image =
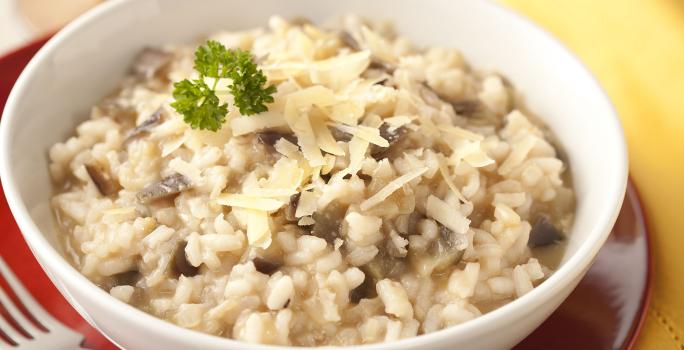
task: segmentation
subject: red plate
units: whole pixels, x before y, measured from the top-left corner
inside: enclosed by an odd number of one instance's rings
[[[644,216],[635,187],[630,183],[626,198],[613,232],[586,276],[577,288],[553,315],[533,333],[516,347],[517,350],[532,349],[632,349],[643,323],[650,297],[652,274],[652,261]],[[3,194],[0,192],[0,254],[8,263],[39,302],[54,316],[70,327],[86,336],[85,346],[94,349],[117,349],[109,341],[87,323],[66,301],[46,276],[29,250],[11,215]],[[0,109],[4,108],[7,97],[14,82],[25,65],[47,39],[42,39],[0,58]]]

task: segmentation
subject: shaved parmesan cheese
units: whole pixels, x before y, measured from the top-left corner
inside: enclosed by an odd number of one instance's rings
[[[350,156],[350,159],[348,167],[340,171],[334,175],[337,178],[341,178],[348,174],[355,175],[362,167],[366,152],[369,147],[369,142],[360,138],[361,137],[354,136],[349,142],[348,144]]]
[[[336,157],[330,154],[326,154],[324,157],[325,164],[322,166],[321,170],[321,174],[328,174],[334,167],[336,159]]]
[[[239,136],[265,129],[280,127],[286,126],[286,122],[280,111],[269,111],[259,114],[258,118],[251,116],[243,116],[234,118],[230,120],[230,126],[233,132],[234,136]]]
[[[470,221],[457,209],[433,195],[430,195],[427,200],[426,211],[427,216],[434,219],[454,232],[461,234],[465,234],[469,230]]]
[[[381,147],[389,147],[389,142],[380,136],[380,133],[378,129],[363,125],[354,126],[350,126],[341,124],[334,124],[335,127],[344,132],[351,134]]]
[[[466,199],[458,189],[451,178],[448,172],[447,166],[446,166],[444,157],[442,154],[438,154],[437,158],[439,167],[440,174],[441,174],[443,179],[450,189],[461,201],[466,202]]]
[[[462,140],[456,140],[450,144],[450,145],[454,152],[451,157],[455,162],[455,164],[460,164],[462,159],[472,167],[483,167],[494,163],[494,160],[487,156],[486,152],[483,150],[479,141],[471,141],[460,139]]]
[[[389,125],[388,130],[389,132],[393,132],[400,127],[405,125],[411,123],[414,118],[415,120],[415,117],[403,116],[393,116],[395,117],[385,118],[383,121]]]
[[[358,121],[363,115],[365,111],[364,106],[358,103],[350,101],[344,101],[333,106],[331,111],[329,115],[330,119],[340,123],[351,125],[356,125]]]
[[[258,188],[249,188],[244,190],[244,194],[249,196],[258,197],[263,197],[274,198],[290,196],[299,192],[295,189],[281,188],[262,188],[256,187]]]
[[[361,32],[366,45],[372,52],[376,56],[384,60],[392,63],[396,63],[397,61],[388,42],[374,31],[370,29],[365,25],[361,28]]]
[[[304,158],[298,147],[294,144],[288,141],[284,138],[280,138],[274,146],[277,152],[291,159],[297,160],[299,167],[303,170],[304,174],[303,173],[304,178],[308,177],[313,173],[313,169],[309,165],[308,161]]]
[[[423,168],[414,170],[399,177],[390,182],[384,187],[375,194],[360,204],[360,209],[365,211],[369,209],[383,201],[393,193],[407,183],[420,176],[429,169],[425,167]]]
[[[298,143],[302,150],[303,155],[308,161],[311,167],[321,166],[325,164],[321,153],[312,127],[309,120],[308,116],[304,116],[298,119],[291,127],[298,139]]]
[[[296,190],[302,183],[304,176],[304,171],[299,166],[297,160],[286,158],[281,158],[274,164],[273,169],[268,179],[264,184],[264,187],[272,189],[281,189]]]
[[[310,78],[312,83],[326,86],[336,90],[340,89],[354,80],[367,68],[370,62],[370,52],[366,50],[349,54],[336,56],[327,60],[317,61],[310,67]]]
[[[286,96],[287,100],[284,112],[286,119],[293,118],[297,118],[302,107],[309,107],[313,105],[324,107],[331,106],[337,102],[332,90],[322,86],[316,85],[291,93]],[[287,120],[287,122],[291,124],[295,120]]]
[[[161,155],[162,157],[166,157],[172,153],[183,145],[185,141],[185,135],[183,135],[178,137],[169,139],[169,140],[161,142],[161,146],[162,150]]]
[[[311,124],[312,122],[313,132],[315,133],[317,142],[320,149],[331,154],[341,156],[345,155],[344,151],[337,143],[325,122],[321,117],[312,118]]]
[[[305,191],[301,193],[295,214],[295,217],[299,217],[308,216],[312,214],[317,208],[317,195],[312,191]]]
[[[255,197],[242,194],[222,194],[217,197],[216,202],[218,204],[226,206],[237,207],[265,211],[275,211],[282,207],[285,203],[274,199]]]
[[[440,130],[448,134],[472,141],[481,141],[485,138],[481,135],[473,132],[456,126],[444,125],[440,125]]]
[[[288,141],[284,138],[280,138],[274,145],[275,150],[282,155],[292,159],[296,159],[300,158],[300,153],[298,147],[294,144]]]
[[[247,236],[249,245],[265,249],[269,247],[271,243],[271,237],[269,225],[269,217],[267,212],[259,210],[250,210],[247,211],[248,218],[247,223]]]

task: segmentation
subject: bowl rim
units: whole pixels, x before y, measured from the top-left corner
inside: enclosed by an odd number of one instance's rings
[[[50,244],[32,219],[23,202],[10,167],[10,134],[20,119],[13,118],[18,102],[26,93],[28,82],[33,73],[59,45],[82,27],[108,15],[113,10],[128,6],[138,0],[122,0],[103,3],[88,11],[66,26],[56,34],[37,52],[24,69],[13,87],[7,100],[0,125],[0,179],[11,211],[29,247],[54,284],[58,286],[62,283],[78,286],[86,291],[89,299],[101,309],[161,334],[176,340],[189,339],[198,347],[224,345],[228,348],[237,348],[248,344],[251,349],[272,350],[292,348],[288,346],[252,344],[233,339],[216,336],[184,328],[147,313],[117,299],[94,284],[77,270]],[[616,173],[619,177],[606,192],[614,206],[602,208],[593,230],[573,255],[558,268],[548,279],[521,297],[467,322],[430,333],[389,342],[349,346],[343,348],[358,350],[377,350],[391,348],[410,349],[435,343],[483,328],[499,319],[513,318],[518,314],[526,314],[534,307],[548,301],[570,282],[586,271],[608,236],[621,207],[626,189],[628,174],[627,149],[623,129],[616,110],[607,94],[594,75],[575,54],[563,45],[556,37],[521,14],[502,4],[486,0],[483,5],[516,21],[527,29],[541,34],[546,40],[549,47],[567,57],[581,71],[587,75],[588,82],[600,95],[600,99],[607,106],[610,113],[603,117],[610,118],[612,135],[610,139],[616,141]],[[74,307],[86,320],[99,330],[99,326],[79,307]],[[69,302],[78,306],[79,301],[66,297]],[[108,334],[102,332],[107,338],[116,343]],[[50,263],[50,269],[45,268],[44,263]],[[64,294],[63,288],[57,288]]]

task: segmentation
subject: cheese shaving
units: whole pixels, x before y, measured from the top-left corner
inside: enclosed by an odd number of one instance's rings
[[[312,126],[314,132],[316,137],[317,143],[320,149],[328,153],[339,156],[344,156],[345,152],[337,143],[325,122],[321,117],[314,117],[311,122]]]
[[[364,112],[364,106],[358,103],[350,101],[344,101],[333,106],[329,114],[329,118],[337,122],[350,125],[356,125],[359,119],[363,116]]]
[[[312,191],[305,191],[301,193],[295,214],[295,217],[300,217],[312,215],[317,208],[317,195]]]
[[[369,142],[382,147],[389,147],[389,142],[380,136],[380,133],[378,129],[363,125],[354,126],[350,126],[341,124],[334,124],[335,127],[344,132],[351,134]]]
[[[294,144],[288,141],[284,138],[280,138],[274,145],[275,150],[282,155],[291,159],[300,159],[300,154],[297,145]]]
[[[440,125],[439,128],[442,131],[448,134],[456,136],[465,139],[473,141],[481,141],[485,138],[481,135],[473,132],[456,126],[446,125]]]
[[[280,209],[285,203],[275,199],[255,197],[242,194],[221,194],[215,199],[216,203],[220,205],[265,211],[271,212]]]
[[[269,247],[272,241],[270,233],[269,222],[269,217],[267,212],[260,210],[251,210],[247,210],[247,236],[249,245],[265,249]]]
[[[162,157],[166,157],[172,153],[183,145],[185,141],[185,135],[183,135],[178,137],[169,139],[168,141],[165,141],[161,143],[161,155]]]
[[[334,156],[330,154],[326,154],[324,157],[325,164],[322,166],[321,170],[321,174],[329,174],[332,170],[334,168],[336,159],[335,156]]]
[[[388,130],[389,132],[393,132],[397,129],[403,126],[412,122],[415,118],[416,117],[402,116],[393,116],[395,117],[385,118],[383,121],[389,125]]]
[[[283,118],[281,112],[269,111],[259,114],[258,118],[251,116],[243,116],[234,118],[230,120],[230,125],[234,136],[239,136],[265,129],[275,128],[285,126],[286,122]]]
[[[460,211],[433,195],[430,195],[427,200],[426,211],[427,216],[434,219],[454,232],[461,234],[465,234],[469,230],[470,221]]]
[[[361,168],[363,164],[363,160],[365,159],[366,152],[370,146],[369,142],[359,137],[355,136],[349,141],[348,146],[350,155],[350,159],[348,167],[340,171],[333,176],[337,179],[340,179],[349,174],[355,175]]]
[[[360,205],[360,209],[365,211],[369,209],[383,201],[387,198],[393,193],[407,183],[420,176],[429,169],[425,167],[423,168],[417,169],[403,175],[395,179],[390,182],[384,187],[372,196],[364,201]]]
[[[458,189],[451,178],[448,171],[447,167],[445,163],[446,161],[443,155],[439,154],[437,158],[440,173],[445,182],[453,193],[463,202],[466,202],[466,199]]]

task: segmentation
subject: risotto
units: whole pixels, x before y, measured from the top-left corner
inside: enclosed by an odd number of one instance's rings
[[[230,47],[249,51],[270,84],[278,88],[267,111],[250,116],[240,114],[229,93],[219,97],[230,105],[224,122],[218,131],[192,129],[172,106],[174,82],[198,76],[193,69],[194,46],[175,45],[143,50],[133,62],[132,70],[116,91],[93,108],[89,119],[77,126],[75,135],[49,151],[50,167],[56,190],[52,203],[66,251],[75,267],[114,297],[179,326],[246,342],[303,346],[348,345],[388,341],[429,333],[473,319],[528,293],[552,273],[554,259],[540,257],[559,248],[573,221],[574,199],[566,164],[548,131],[526,111],[510,83],[498,74],[469,67],[458,50],[444,47],[417,48],[394,33],[388,24],[368,23],[349,15],[327,30],[300,19],[271,18],[266,29],[213,33],[209,38]]]

